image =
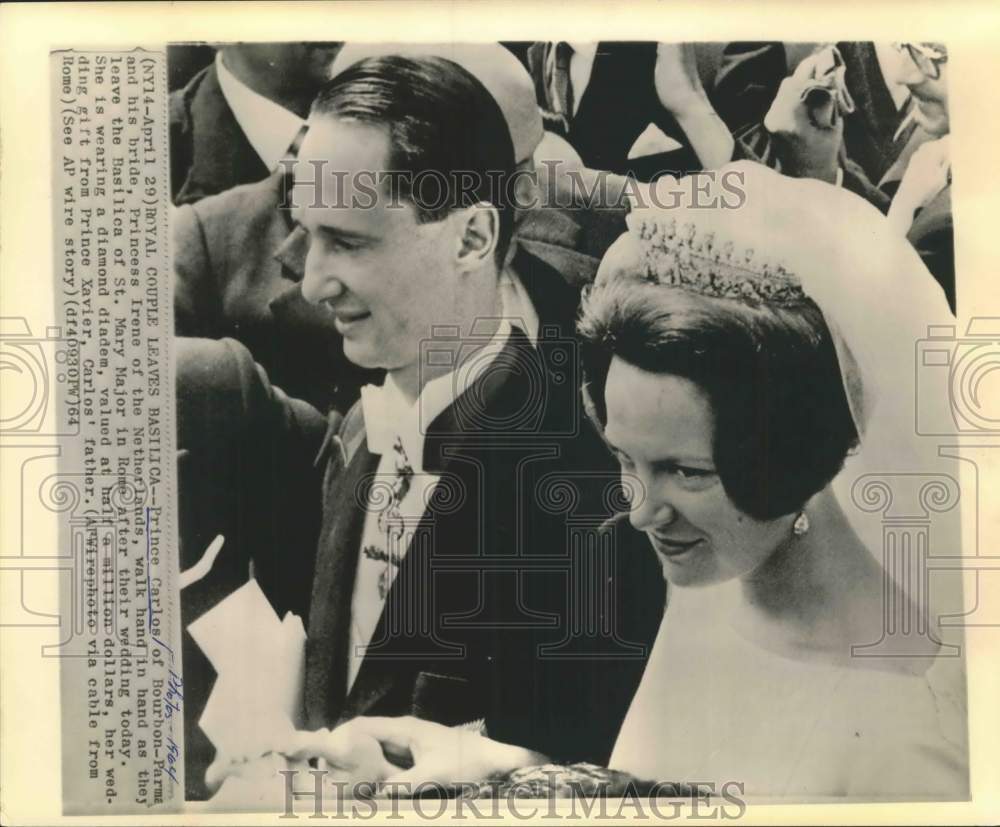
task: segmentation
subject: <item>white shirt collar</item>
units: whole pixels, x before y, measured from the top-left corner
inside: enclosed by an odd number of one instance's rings
[[[508,319],[501,319],[496,333],[476,354],[474,359],[467,360],[455,370],[427,382],[416,401],[411,404],[391,376],[387,376],[382,386],[366,385],[360,390],[368,450],[374,454],[384,454],[390,450],[396,437],[400,438],[415,473],[423,473],[423,453],[424,437],[430,424],[479,378],[492,364],[506,345],[513,329]]]
[[[221,48],[216,54],[215,65],[221,90],[236,120],[249,142],[268,170],[274,170],[285,156],[290,146],[306,122],[299,116],[253,90],[237,78],[225,65]]]

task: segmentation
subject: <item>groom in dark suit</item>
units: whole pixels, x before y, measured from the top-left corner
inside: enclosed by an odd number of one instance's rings
[[[343,414],[357,399],[360,386],[377,380],[375,374],[345,360],[341,339],[331,315],[303,300],[300,290],[307,245],[303,232],[293,226],[289,210],[281,208],[286,189],[284,177],[280,172],[254,184],[247,184],[181,207],[172,214],[175,331],[178,336],[237,339],[247,347],[275,384],[291,395],[308,401],[325,412],[332,408]],[[560,209],[554,206],[529,206],[531,198],[522,198],[515,231],[514,257],[509,266],[535,301],[563,307],[570,295],[569,317],[575,312],[576,293],[548,277],[556,273],[577,288],[594,277],[601,254],[624,229],[624,210]],[[407,46],[408,51],[445,56],[468,69],[490,92],[505,114],[520,171],[534,171],[534,154],[544,131],[529,76],[517,59],[498,44]],[[345,47],[333,67],[335,74],[360,58],[386,52],[385,43]],[[539,201],[546,188],[540,184]]]
[[[366,59],[337,76],[317,98],[296,167],[292,216],[309,236],[301,294],[331,316],[352,363],[387,371],[383,386],[368,386],[345,418],[331,415],[325,437],[315,438],[315,415],[274,390],[237,343],[195,343],[178,362],[179,382],[206,362],[245,408],[238,417],[268,424],[246,430],[281,478],[257,467],[260,485],[279,488],[286,519],[319,520],[315,559],[281,545],[281,529],[255,551],[254,573],[279,614],[290,608],[307,615],[305,708],[307,728],[331,727],[358,715],[415,715],[448,724],[478,725],[495,738],[564,761],[606,761],[662,616],[664,585],[651,554],[621,554],[601,541],[598,526],[625,504],[616,500],[618,472],[581,410],[573,324],[578,293],[537,259],[515,285],[502,268],[514,225],[505,184],[516,168],[510,134],[497,103],[472,75],[447,59],[390,57]],[[308,467],[296,476],[287,465],[317,447],[316,468],[323,473],[322,497],[287,495],[315,472]],[[182,449],[204,437],[189,417],[192,433],[178,437]]]
[[[302,289],[305,299],[329,307],[351,362],[388,372],[381,388],[370,388],[325,445],[324,509],[308,625],[305,707],[309,726],[329,726],[360,714],[397,714],[409,711],[453,725],[481,720],[493,737],[551,754],[594,760],[610,748],[613,735],[641,668],[643,647],[652,639],[654,613],[629,622],[631,637],[586,638],[569,627],[571,612],[589,616],[616,611],[614,599],[586,604],[586,552],[569,555],[571,520],[588,514],[594,526],[611,512],[601,495],[615,484],[616,472],[580,411],[574,342],[565,336],[571,300],[559,278],[547,275],[552,290],[564,290],[561,320],[505,279],[501,268],[514,227],[508,187],[516,165],[509,131],[496,101],[472,75],[446,59],[390,57],[366,59],[338,76],[317,99],[296,169],[293,214],[310,237]],[[372,203],[361,183],[373,169],[399,175]],[[586,669],[579,659],[589,654],[617,659],[621,669]],[[630,558],[624,569],[643,568]]]

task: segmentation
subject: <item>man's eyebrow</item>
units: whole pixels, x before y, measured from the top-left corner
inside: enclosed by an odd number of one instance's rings
[[[319,225],[315,227],[315,232],[335,236],[342,239],[361,242],[373,242],[379,239],[377,236],[362,232],[328,225]],[[294,208],[290,214],[293,224],[304,232],[309,233],[309,229],[302,223],[301,214],[298,208]]]
[[[377,240],[377,236],[364,232],[333,226],[320,224],[315,229],[316,232],[331,235],[348,240],[366,242],[371,242]]]

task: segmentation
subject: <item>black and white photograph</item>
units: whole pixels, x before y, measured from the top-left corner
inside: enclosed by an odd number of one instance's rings
[[[294,818],[604,822],[657,821],[974,824],[995,821],[1000,557],[993,551],[1000,477],[1000,314],[992,311],[1000,164],[990,144],[1000,121],[989,102],[1000,16],[971,2],[961,24],[931,2],[831,10],[831,24],[786,3],[612,6],[594,3],[369,2],[40,4],[0,8],[0,296],[0,535],[1,821],[24,825],[124,817],[132,822],[279,823]]]
[[[635,788],[657,797],[706,781],[716,797],[859,800],[962,798],[969,789],[962,659],[937,626],[915,568],[930,554],[957,554],[957,523],[938,519],[930,532],[900,531],[889,551],[867,543],[834,479],[921,468],[921,437],[899,432],[915,333],[951,317],[956,299],[950,196],[946,43],[674,43],[609,41],[460,44],[244,43],[171,47],[170,147],[176,348],[187,796],[239,803],[282,789],[276,768],[299,769],[301,786],[318,760],[357,796],[375,788],[410,796],[435,787],[481,797],[529,783],[536,792]],[[283,680],[250,680],[263,649]],[[865,507],[884,494],[874,475],[860,495]]]

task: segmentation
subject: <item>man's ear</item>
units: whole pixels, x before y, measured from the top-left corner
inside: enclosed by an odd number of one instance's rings
[[[499,240],[500,225],[499,214],[496,207],[486,202],[480,202],[470,207],[459,211],[456,216],[460,220],[459,245],[457,256],[458,264],[465,269],[475,269],[492,260]]]

